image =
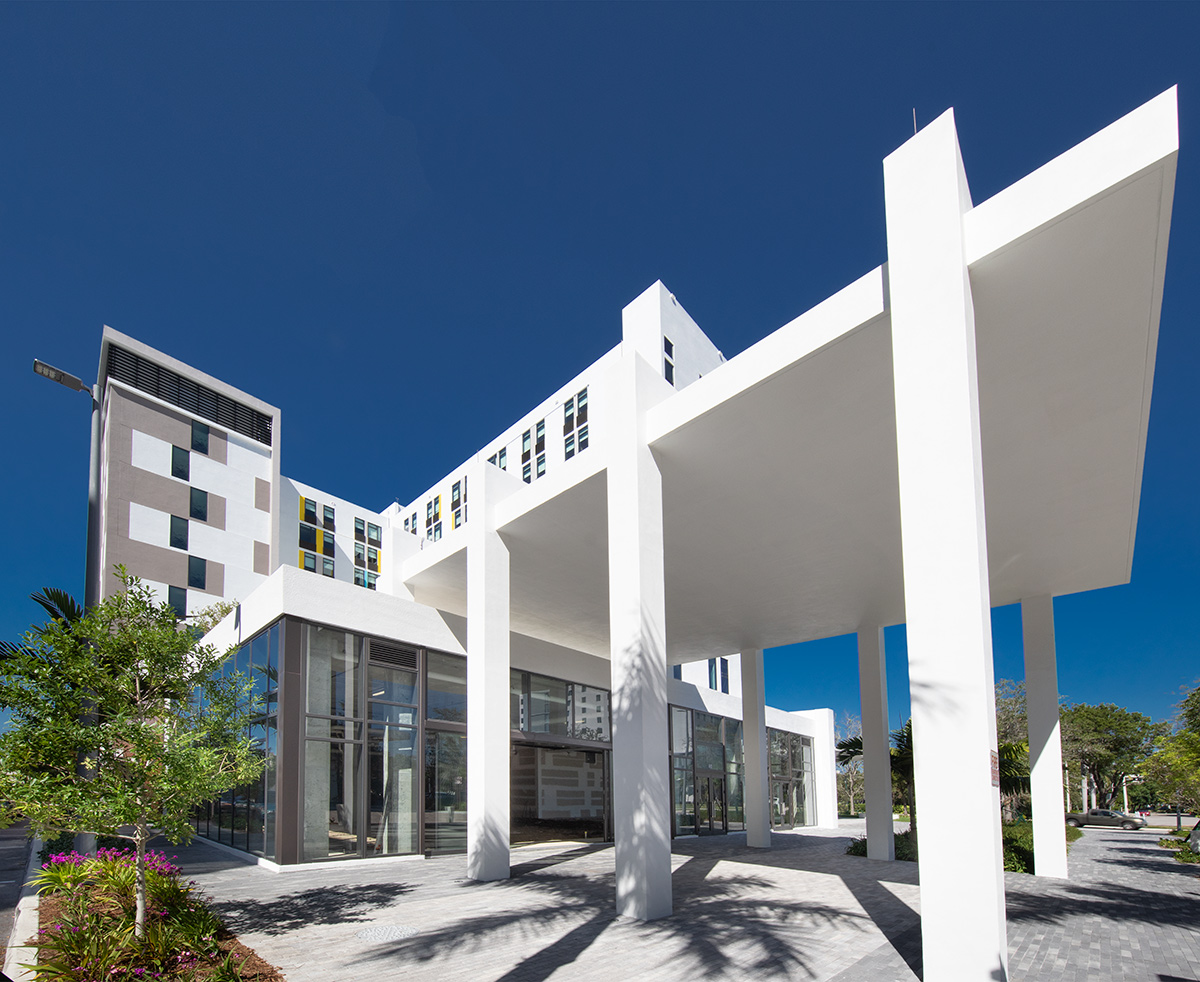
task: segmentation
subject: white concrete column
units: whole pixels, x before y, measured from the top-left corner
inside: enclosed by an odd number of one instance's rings
[[[605,410],[610,422],[607,443],[608,553],[612,690],[613,792],[617,912],[642,921],[672,914],[670,843],[671,792],[667,735],[667,679],[661,474],[644,437],[644,409],[670,391],[668,385],[626,342],[614,370]]]
[[[762,649],[742,649],[740,653],[742,689],[744,778],[744,802],[747,846],[769,849],[771,843],[769,800],[768,754],[765,715],[765,681]]]
[[[832,709],[819,709],[805,713],[813,722],[814,791],[816,798],[815,818],[817,827],[834,829],[838,828],[838,817],[836,771],[836,726]]]
[[[885,655],[882,628],[863,628],[857,634],[858,642],[864,781],[868,859],[895,860],[894,840],[892,784]]]
[[[508,549],[492,525],[489,464],[470,474],[472,498],[467,544],[467,877],[477,880],[507,879],[510,874],[510,578]]]
[[[884,159],[884,174],[899,485],[920,862],[924,982],[987,982],[1008,977],[998,780],[992,781],[996,747],[989,587],[973,305],[963,243],[963,215],[972,208],[952,111],[948,111]],[[971,815],[973,848],[960,848],[964,815]]]
[[[1035,870],[1037,875],[1066,878],[1068,874],[1066,842],[1064,832],[1064,806],[1059,704],[1057,682],[1053,603],[1049,595],[1022,600],[1022,619],[1034,841]]]

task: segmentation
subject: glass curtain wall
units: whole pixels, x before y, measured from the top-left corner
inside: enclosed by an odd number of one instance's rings
[[[786,828],[815,824],[814,764],[811,738],[783,731],[768,729],[771,808],[771,822],[774,827]]]
[[[276,813],[276,781],[278,682],[282,625],[277,622],[239,647],[226,661],[221,670],[223,674],[241,673],[250,682],[252,704],[260,714],[251,724],[249,736],[255,753],[262,758],[264,766],[259,778],[230,789],[217,799],[197,809],[195,823],[197,834],[268,859],[275,859]]]
[[[428,856],[466,852],[466,658],[434,652],[427,653],[427,703],[425,745],[425,794],[424,817],[425,851]]]
[[[608,744],[611,740],[610,690],[513,669],[510,676],[510,725],[513,730],[544,737],[564,737],[577,740]]]

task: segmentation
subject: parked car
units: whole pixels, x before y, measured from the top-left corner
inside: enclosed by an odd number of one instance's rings
[[[1067,813],[1066,818],[1066,824],[1075,827],[1086,826],[1117,827],[1127,830],[1141,829],[1148,823],[1140,817],[1109,809],[1091,809],[1086,812],[1080,813]]]

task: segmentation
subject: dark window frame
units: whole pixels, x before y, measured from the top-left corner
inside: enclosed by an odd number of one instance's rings
[[[192,430],[191,439],[191,450],[201,453],[207,456],[209,452],[210,429],[208,425],[195,420],[191,423]]]
[[[206,590],[207,572],[207,561],[201,557],[190,555],[188,558],[188,587],[202,590]]]
[[[178,516],[170,515],[170,524],[169,543],[172,548],[188,551],[189,537],[188,519]]]
[[[177,446],[172,446],[171,476],[184,481],[190,481],[190,454],[188,450]]]
[[[207,522],[208,518],[208,492],[195,487],[190,487],[189,518],[197,520]]]

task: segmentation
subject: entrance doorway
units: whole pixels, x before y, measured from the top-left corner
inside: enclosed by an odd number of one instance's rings
[[[792,781],[771,781],[771,826],[776,829],[787,830],[793,828],[794,822],[794,814],[792,806]]]
[[[725,792],[725,780],[723,775],[702,774],[697,777],[697,834],[724,834],[727,830],[727,812]]]

